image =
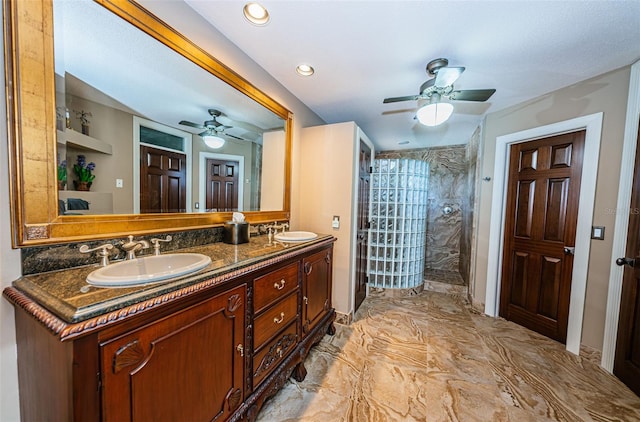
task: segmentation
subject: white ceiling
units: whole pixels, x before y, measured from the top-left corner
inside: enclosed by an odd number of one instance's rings
[[[193,8],[328,123],[355,121],[367,134],[379,150],[385,150],[465,143],[485,115],[634,62],[640,58],[640,1],[484,1],[416,1],[261,0],[271,15],[271,21],[264,27],[253,26],[244,19],[242,11],[245,0],[184,0]],[[422,127],[413,118],[418,105],[413,101],[383,104],[383,98],[417,94],[421,84],[429,78],[425,71],[427,62],[438,57],[449,58],[449,66],[463,66],[467,69],[455,84],[455,89],[475,89],[494,88],[498,90],[486,103],[456,102],[454,114],[446,124],[435,128]],[[310,63],[317,71],[311,78],[304,78],[296,74],[295,67],[301,63]],[[398,145],[398,141],[411,141],[405,145]]]

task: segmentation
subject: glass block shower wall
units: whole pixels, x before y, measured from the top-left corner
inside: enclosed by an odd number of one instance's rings
[[[429,167],[427,162],[410,159],[375,159],[371,181],[372,188],[371,197],[371,222],[370,237],[369,282],[371,287],[388,288],[412,288],[423,284],[424,261],[425,256],[427,204],[427,195]]]

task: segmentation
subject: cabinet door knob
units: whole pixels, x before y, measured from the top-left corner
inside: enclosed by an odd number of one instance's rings
[[[244,355],[244,348],[242,344],[238,344],[236,348],[239,353],[240,353],[241,357],[245,356]]]
[[[308,305],[308,297],[304,296],[303,299],[305,304]]]
[[[280,313],[280,318],[274,317],[273,321],[277,324],[281,324],[284,321],[285,313],[283,312]]]
[[[276,288],[278,290],[282,290],[285,286],[286,283],[284,279],[281,279],[279,283],[277,282],[274,283],[274,288]]]

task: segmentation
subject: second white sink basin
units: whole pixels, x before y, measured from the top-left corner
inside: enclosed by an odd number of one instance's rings
[[[306,241],[314,239],[318,237],[316,233],[305,231],[290,231],[288,232],[278,233],[274,235],[274,239],[283,242],[295,242]]]
[[[189,274],[204,268],[210,264],[211,258],[205,255],[193,253],[177,253],[154,256],[150,256],[114,263],[94,271],[87,276],[87,282],[93,285],[111,287],[123,287],[162,281],[171,278]]]

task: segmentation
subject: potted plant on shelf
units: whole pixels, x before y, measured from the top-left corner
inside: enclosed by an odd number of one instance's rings
[[[74,111],[76,114],[76,118],[80,119],[81,125],[81,130],[82,134],[89,136],[89,126],[90,120],[89,122],[88,117],[92,117],[92,116],[91,112],[87,112],[83,110],[79,111],[75,110]]]
[[[74,180],[74,185],[76,190],[81,191],[89,191],[92,183],[96,176],[92,174],[92,171],[95,170],[95,163],[93,162],[86,163],[86,157],[83,155],[78,155],[76,164],[74,164],[73,168],[74,172],[78,178],[78,181]]]
[[[58,189],[63,191],[67,182],[67,162],[68,161],[64,160],[60,162],[59,163],[57,167],[57,171]]]

